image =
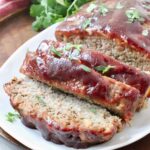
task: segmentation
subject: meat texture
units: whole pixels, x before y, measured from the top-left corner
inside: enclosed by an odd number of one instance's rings
[[[149,8],[150,4],[150,0],[97,0],[84,5],[79,11],[79,12],[72,16],[68,18],[57,27],[56,32],[56,36],[59,41],[72,42],[78,44],[83,44],[90,48],[99,50],[103,53],[111,56],[125,63],[141,69],[145,71],[150,71],[150,14],[150,10]]]
[[[83,148],[110,140],[116,132],[118,132],[122,127],[122,123],[120,119],[116,116],[112,115],[107,111],[99,106],[92,104],[87,103],[78,99],[74,97],[60,92],[55,90],[50,87],[39,82],[31,79],[20,79],[14,78],[11,82],[7,83],[4,87],[6,92],[10,97],[10,101],[13,107],[20,113],[23,123],[27,126],[31,128],[37,128],[41,133],[44,138],[58,144],[64,144],[67,146],[77,148]]]
[[[60,56],[62,55],[59,50],[54,47],[54,45],[50,45],[52,46],[46,50],[38,50],[35,52],[28,52],[25,59],[20,71],[24,74],[35,79],[45,83],[49,85],[59,89],[67,93],[73,94],[78,97],[82,99],[88,100],[88,101],[105,107],[115,113],[120,115],[125,121],[129,121],[133,115],[134,112],[137,108],[141,99],[139,90],[135,89],[135,88],[115,80],[105,76],[103,76],[97,72],[93,69],[86,66],[79,61],[80,60],[66,58]]]

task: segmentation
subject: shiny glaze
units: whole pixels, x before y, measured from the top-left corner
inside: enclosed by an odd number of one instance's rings
[[[93,145],[107,141],[116,133],[116,130],[113,130],[105,133],[103,130],[99,131],[88,131],[84,132],[80,131],[76,128],[77,129],[62,128],[62,126],[58,125],[57,126],[54,124],[58,124],[56,122],[51,120],[53,123],[49,124],[48,122],[43,119],[40,119],[35,116],[35,117],[30,116],[30,114],[22,116],[22,121],[24,125],[30,128],[37,128],[41,133],[44,139],[51,141],[57,144],[64,144],[67,146],[77,148],[86,148]],[[85,141],[80,137],[81,135],[85,137],[86,138]]]
[[[84,5],[77,14],[70,17],[65,21],[58,26],[56,31],[56,35],[59,40],[59,36],[64,36],[69,37],[73,35],[78,35],[82,38],[86,37],[88,35],[98,36],[99,35],[103,35],[111,39],[118,39],[120,45],[127,46],[125,45],[133,47],[132,48],[144,53],[146,53],[150,58],[150,1],[148,0],[103,0],[102,2],[108,7],[109,11],[105,16],[100,15],[98,7],[90,13],[87,12],[87,7],[88,9],[89,4]],[[136,8],[139,12],[144,21],[136,21],[132,23],[129,22],[125,12],[131,8],[132,7]],[[86,29],[82,29],[82,25],[87,18],[91,18],[91,24]],[[116,6],[117,2],[120,2],[124,7],[121,9],[116,9],[115,5]],[[146,29],[149,32],[147,36],[143,36],[142,31]],[[96,3],[97,6],[99,6],[101,2],[101,0],[97,0],[91,3]]]
[[[54,87],[61,90],[74,95],[80,98],[88,100],[96,104],[104,106],[109,109],[109,107],[113,111],[118,113],[125,121],[129,121],[131,119],[133,112],[137,109],[140,98],[140,94],[138,90],[134,88],[122,83],[107,77],[102,76],[97,72],[92,69],[90,72],[87,72],[80,67],[81,63],[77,60],[70,60],[66,58],[60,58],[54,55],[49,49],[45,51],[39,48],[35,53],[28,52],[25,59],[20,71],[24,74]],[[115,107],[119,105],[123,106],[121,108]],[[55,43],[56,45],[59,43]]]
[[[104,77],[102,76],[98,73],[91,69],[90,73],[85,71],[80,67],[80,63],[76,61],[71,61],[65,58],[58,58],[48,54],[49,53],[48,51],[44,52],[44,51],[38,53],[38,51],[37,50],[37,54],[32,53],[28,53],[26,59],[26,61],[22,67],[22,71],[32,77],[38,77],[38,79],[45,82],[50,84],[50,85],[54,83],[60,84],[64,91],[71,93],[75,93],[81,95],[85,95],[83,96],[96,99],[99,101],[103,101],[108,104],[112,103],[113,104],[117,103],[121,99],[125,99],[132,103],[137,100],[139,94],[137,90],[133,88],[126,87],[126,85],[119,85],[124,87],[121,87],[121,93],[118,93],[118,97],[117,95],[114,100],[109,93],[110,85],[115,84],[115,80],[108,80]]]
[[[94,69],[97,66],[107,66],[109,65],[114,66],[116,67],[112,69],[107,72],[108,73],[102,74],[104,75],[112,78],[123,83],[125,83],[132,86],[136,88],[140,91],[141,95],[144,95],[148,89],[150,85],[150,75],[147,74],[137,69],[122,63],[116,60],[111,57],[105,55],[98,51],[90,50],[82,48],[79,54],[79,55],[76,56],[76,49],[74,48],[70,49],[70,51],[63,51],[63,49],[66,44],[58,42],[48,41],[43,41],[40,45],[38,49],[39,52],[43,51],[48,51],[48,50],[52,44],[56,48],[61,50],[62,57],[68,58],[69,55],[71,55],[75,57],[83,64],[89,66],[89,67]]]
[[[150,76],[143,72],[141,72],[137,70],[134,68],[130,67],[115,60],[109,57],[103,55],[96,51],[90,52],[91,51],[83,52],[85,51],[81,52],[80,58],[81,62],[89,66],[90,67],[94,68],[97,66],[107,66],[109,65],[114,66],[116,67],[110,70],[106,73],[104,75],[122,82],[132,86],[138,89],[142,95],[144,95],[148,89],[150,85]]]

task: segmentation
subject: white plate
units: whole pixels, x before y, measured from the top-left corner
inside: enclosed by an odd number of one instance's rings
[[[55,39],[54,34],[55,29],[57,25],[54,25],[40,33],[28,41],[19,48],[18,49],[6,62],[1,68],[0,71],[0,122],[0,126],[9,134],[17,140],[22,143],[28,147],[32,149],[41,150],[67,150],[72,149],[62,145],[58,145],[51,142],[49,142],[43,139],[40,134],[37,130],[30,129],[25,127],[21,122],[22,121],[18,120],[17,121],[13,123],[9,123],[6,119],[6,114],[11,111],[13,111],[13,110],[9,102],[9,98],[5,93],[3,89],[3,84],[11,80],[14,76],[22,76],[19,72],[19,68],[21,65],[25,56],[25,54],[28,49],[33,50],[35,50],[39,44],[43,39]],[[147,108],[136,114],[132,122],[130,127],[126,127],[123,131],[114,136],[113,139],[106,143],[95,146],[88,148],[90,150],[110,150],[122,147],[129,144],[134,142],[140,139],[146,135],[150,133],[150,118],[149,120],[150,109]],[[150,106],[150,102],[148,105]]]

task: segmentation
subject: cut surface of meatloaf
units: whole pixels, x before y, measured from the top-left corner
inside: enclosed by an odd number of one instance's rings
[[[143,99],[143,103],[142,101],[141,102],[142,105],[140,107],[144,104],[144,100],[150,95],[150,75],[138,69],[125,64],[109,56],[103,54],[99,51],[88,49],[80,45],[76,45],[68,43],[61,42],[49,40],[45,40],[43,41],[42,41],[37,50],[38,51],[46,51],[48,52],[52,46],[61,54],[61,57],[64,57],[70,59],[76,59],[82,63],[83,64],[89,67],[94,69],[100,73],[105,76],[107,76],[116,80],[134,87],[139,90],[141,95],[141,99]]]
[[[26,79],[20,79],[14,78],[11,82],[5,84],[4,88],[6,92],[10,97],[10,101],[12,106],[20,113],[23,123],[27,126],[31,128],[37,128],[41,133],[44,138],[58,144],[64,144],[67,146],[77,148],[85,148],[89,146],[110,140],[116,132],[118,132],[122,127],[122,123],[120,119],[116,116],[112,115],[105,109],[100,107],[80,100],[74,97],[53,89],[50,87],[44,84],[34,80],[25,78]]]
[[[23,64],[20,69],[21,73],[52,86],[61,90],[67,93],[73,94],[78,97],[82,99],[88,100],[88,101],[105,107],[115,113],[119,114],[125,121],[129,121],[132,118],[133,114],[138,106],[140,99],[140,94],[139,90],[135,89],[135,88],[105,76],[103,76],[94,70],[86,66],[81,64],[78,60],[70,60],[62,57],[54,56],[52,53],[54,52],[60,55],[56,49],[53,47],[48,51],[44,51],[28,52],[25,59]]]
[[[72,16],[67,19],[58,26],[56,30],[56,36],[59,41],[73,42],[74,43],[83,44],[91,48],[96,49],[121,61],[133,66],[141,69],[145,71],[150,71],[150,15],[150,10],[149,8],[150,4],[150,0],[96,0],[83,6],[79,11],[79,12]],[[105,9],[107,11],[102,11]]]

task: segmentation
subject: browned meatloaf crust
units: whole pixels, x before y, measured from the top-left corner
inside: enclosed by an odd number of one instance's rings
[[[6,93],[10,96],[10,100],[12,105],[20,114],[22,118],[23,123],[27,126],[31,128],[37,128],[41,133],[44,138],[58,144],[64,144],[71,147],[78,148],[85,148],[89,146],[110,140],[116,132],[122,128],[122,124],[120,119],[116,116],[111,115],[109,112],[99,106],[81,101],[74,97],[60,92],[52,89],[52,88],[45,85],[37,81],[29,79],[24,79],[20,80],[15,78],[4,86]]]
[[[150,4],[150,0],[96,0],[83,6],[79,11],[79,12],[72,16],[67,19],[57,27],[56,32],[56,36],[59,41],[64,41],[84,44],[89,47],[100,51],[132,66],[137,67],[145,71],[150,71],[150,15],[150,10],[149,8]],[[89,7],[94,7],[90,4],[94,4],[97,6],[92,9]],[[106,8],[106,12],[102,12],[102,8]],[[92,12],[88,12],[90,8]]]
[[[141,99],[145,100],[146,97],[150,95],[150,75],[144,72],[143,72],[136,68],[132,67],[114,59],[111,57],[103,54],[99,51],[88,49],[80,45],[76,45],[72,44],[49,40],[45,40],[43,41],[42,41],[37,50],[40,52],[41,51],[49,51],[50,47],[52,46],[61,53],[61,57],[76,59],[77,59],[83,64],[98,71],[96,68],[99,68],[99,70],[106,67],[111,66],[112,68],[106,72],[104,73],[103,73],[99,71],[102,75],[107,76],[123,83],[127,84],[136,88],[140,91],[141,97]],[[141,104],[143,104],[142,102],[141,100]]]
[[[68,93],[74,94],[80,98],[88,100],[90,102],[98,104],[103,106],[115,113],[119,114],[125,121],[129,121],[133,115],[133,114],[138,106],[140,98],[140,94],[138,90],[133,87],[127,85],[105,76],[103,76],[94,70],[83,65],[77,60],[70,60],[66,58],[60,57],[57,55],[53,55],[54,50],[60,56],[60,54],[53,46],[47,51],[43,50],[44,51],[28,52],[21,68],[21,73],[52,86],[61,90]]]

